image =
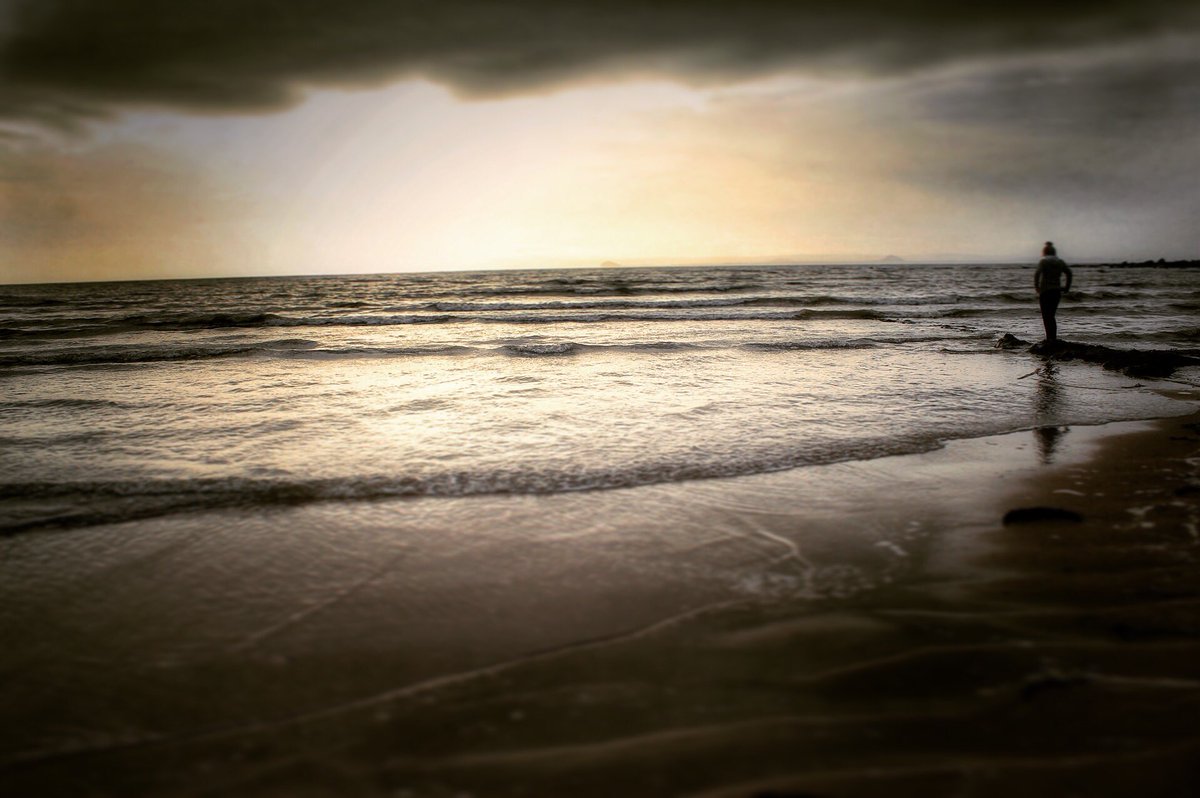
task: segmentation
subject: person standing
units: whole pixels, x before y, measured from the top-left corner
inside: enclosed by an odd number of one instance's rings
[[[1037,267],[1034,278],[1034,285],[1038,296],[1041,313],[1046,335],[1046,342],[1051,343],[1057,340],[1056,312],[1063,293],[1070,291],[1073,277],[1071,270],[1063,260],[1059,258],[1052,242],[1047,241],[1042,252],[1042,257]],[[1065,276],[1065,285],[1062,283]]]

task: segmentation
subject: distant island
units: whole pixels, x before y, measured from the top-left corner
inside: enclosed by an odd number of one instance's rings
[[[1200,268],[1200,260],[1179,260],[1169,261],[1164,258],[1160,258],[1156,260],[1147,260],[1139,262],[1122,261],[1121,263],[1102,264],[1105,265],[1127,267],[1156,267],[1179,268]]]
[[[905,259],[895,255],[889,255],[886,256],[879,261],[881,263],[906,263]]]
[[[619,267],[622,265],[612,260],[606,260],[600,264],[600,268],[610,268]]]

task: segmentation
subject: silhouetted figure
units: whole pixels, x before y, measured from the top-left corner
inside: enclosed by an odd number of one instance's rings
[[[1073,276],[1069,267],[1058,257],[1053,243],[1048,241],[1043,248],[1042,256],[1035,273],[1034,282],[1037,293],[1046,335],[1046,342],[1051,343],[1057,340],[1057,328],[1055,314],[1063,293],[1070,291]],[[1062,284],[1065,275],[1065,286]]]

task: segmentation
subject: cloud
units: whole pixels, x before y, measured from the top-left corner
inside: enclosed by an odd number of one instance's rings
[[[250,216],[247,208],[220,206],[205,174],[170,154],[139,144],[105,144],[68,152],[32,141],[0,150],[0,283],[90,279],[156,278],[217,272],[230,259],[244,256],[249,246],[230,219]]]
[[[923,178],[940,187],[1032,198],[1043,196],[1084,206],[1103,200],[1156,205],[1190,196],[1200,163],[1200,54],[1192,47],[1158,45],[1079,55],[1071,59],[1031,59],[991,69],[963,70],[940,79],[912,81],[904,90],[877,97],[872,123],[908,138],[905,144],[914,155],[909,168],[926,170]],[[930,144],[931,157],[920,158],[922,140]]]
[[[144,105],[219,112],[265,112],[290,105],[311,86],[366,86],[417,75],[446,85],[466,96],[494,96],[547,90],[573,82],[628,76],[665,76],[697,83],[721,82],[798,68],[885,73],[970,57],[1030,51],[1050,51],[1196,30],[1200,12],[1193,0],[1067,0],[1051,4],[1036,0],[806,0],[801,2],[689,0],[574,2],[554,0],[180,0],[8,0],[0,26],[0,116],[67,129],[123,106]]]
[[[1194,223],[1200,204],[1195,187],[1200,170],[1200,55],[1186,47],[1132,45],[973,62],[871,81],[784,81],[718,90],[702,110],[677,112],[676,126],[689,126],[693,143],[701,135],[712,153],[743,155],[747,168],[777,179],[763,213],[773,205],[791,216],[790,224],[810,241],[831,230],[836,240],[820,242],[825,251],[837,251],[837,234],[857,251],[949,251],[1007,256],[1023,241],[1052,239],[1072,242],[1072,258],[1195,257]]]

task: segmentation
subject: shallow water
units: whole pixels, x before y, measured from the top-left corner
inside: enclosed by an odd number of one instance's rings
[[[1030,289],[1032,267],[999,265],[704,268],[429,274],[4,287],[0,292],[0,409],[0,525],[11,530],[92,524],[216,508],[422,496],[559,493],[761,473],[801,466],[928,450],[945,441],[1037,426],[1089,423],[1178,413],[1175,405],[1121,377],[1087,366],[1064,364],[1052,375],[1026,376],[1039,364],[1023,354],[996,351],[993,341],[1005,331],[1036,341],[1040,324]],[[1064,338],[1119,345],[1185,348],[1195,342],[1200,271],[1079,266],[1074,293],[1059,313]]]

